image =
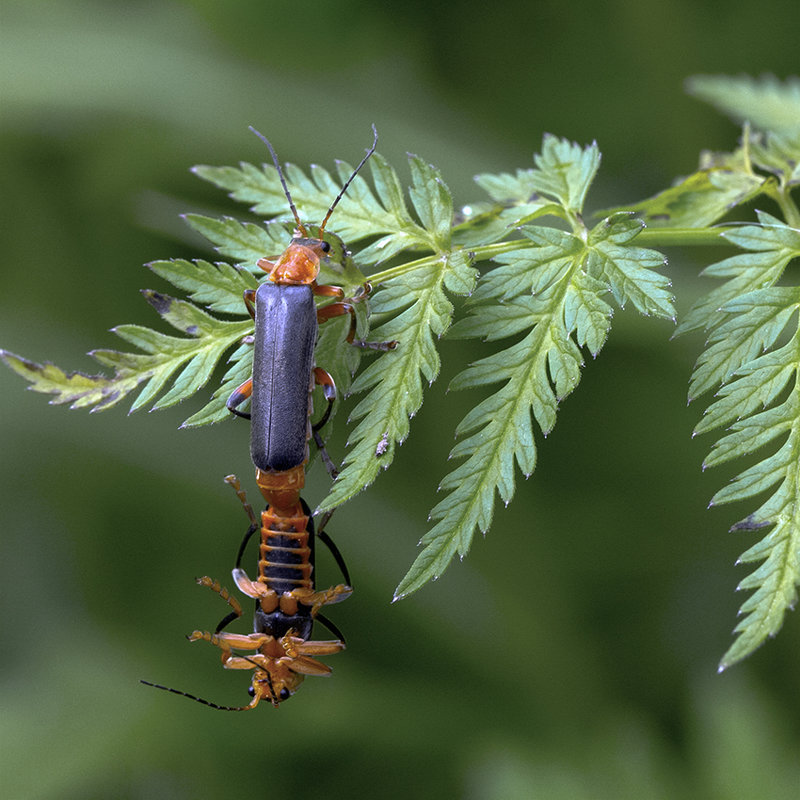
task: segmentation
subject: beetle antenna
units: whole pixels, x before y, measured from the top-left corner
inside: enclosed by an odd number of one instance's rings
[[[266,677],[267,682],[271,697],[271,702],[273,706],[277,708],[279,703],[277,697],[271,678],[269,671],[264,670],[264,673]]]
[[[251,704],[245,706],[237,707],[222,706],[206,700],[186,692],[169,687],[149,682],[145,680],[140,680],[140,682],[148,686],[186,697],[192,700],[208,706],[217,710],[236,711],[248,710],[254,706]]]
[[[319,228],[319,238],[321,239],[327,222],[335,208],[345,193],[347,189],[360,170],[375,151],[377,145],[378,137],[376,126],[372,124],[372,128],[374,139],[371,147],[367,150],[366,154],[345,183],[329,209]]]
[[[298,229],[304,237],[308,236],[305,226],[301,222],[295,205],[290,194],[281,166],[274,149],[269,140],[262,134],[252,126],[249,126],[250,131],[254,133],[268,148],[279,176],[280,181],[291,210],[297,224]]]

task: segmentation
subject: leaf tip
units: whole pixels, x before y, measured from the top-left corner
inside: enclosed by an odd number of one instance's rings
[[[755,531],[773,524],[768,520],[758,520],[754,514],[751,514],[734,524],[729,530],[729,532],[748,531]],[[736,564],[742,563],[739,559]]]
[[[140,291],[145,299],[155,310],[161,317],[168,313],[174,301],[172,297],[150,289],[141,289]]]

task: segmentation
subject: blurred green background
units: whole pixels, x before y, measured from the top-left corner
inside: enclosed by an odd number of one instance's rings
[[[561,410],[556,429],[542,445],[537,471],[462,564],[408,600],[390,606],[391,592],[413,559],[452,443],[449,432],[478,395],[445,394],[448,381],[469,359],[485,354],[442,342],[445,366],[390,473],[336,515],[330,529],[348,560],[357,592],[330,615],[349,637],[347,653],[330,658],[332,679],[312,679],[281,709],[229,715],[141,686],[144,677],[226,704],[246,703],[247,676],[223,671],[211,646],[185,642],[184,633],[214,625],[225,611],[220,599],[194,585],[197,574],[227,579],[246,520],[222,475],[234,471],[252,488],[246,425],[233,421],[195,432],[176,429],[196,406],[125,417],[125,404],[97,416],[50,407],[7,370],[0,371],[3,633],[1,758],[3,793],[8,798],[432,797],[481,798],[790,798],[800,784],[800,622],[791,615],[779,638],[722,677],[714,674],[743,598],[732,591],[746,573],[733,562],[755,539],[725,531],[751,508],[705,509],[709,497],[732,473],[699,471],[710,442],[689,439],[701,407],[685,408],[685,386],[700,340],[669,341],[672,326],[618,313],[610,341]],[[406,178],[405,151],[419,153],[441,169],[460,205],[480,197],[472,175],[527,166],[545,131],[600,146],[605,160],[589,202],[594,209],[645,197],[694,167],[700,148],[733,148],[737,128],[682,93],[682,80],[694,73],[797,73],[797,0],[699,3],[681,0],[552,3],[524,1],[424,3],[306,2],[7,2],[0,3],[0,152],[3,179],[0,347],[72,369],[94,370],[85,351],[119,344],[107,328],[123,322],[155,323],[137,289],[170,289],[140,265],[162,257],[210,257],[178,219],[179,212],[240,213],[187,170],[192,164],[264,160],[265,153],[246,125],[265,131],[283,158],[302,165],[358,159],[376,123],[382,151]],[[701,289],[696,258],[722,254],[669,251],[671,276],[683,311]],[[307,493],[312,504],[324,494],[325,477],[314,473]],[[337,580],[329,560],[321,559],[320,581]],[[331,449],[342,456],[341,424]]]

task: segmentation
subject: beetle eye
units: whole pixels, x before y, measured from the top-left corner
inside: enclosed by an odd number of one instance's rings
[[[291,696],[291,692],[287,689],[289,688],[284,687],[280,692],[279,694],[279,698],[282,702],[283,701],[287,699]]]
[[[330,251],[331,247],[329,243],[323,241],[320,246],[322,251],[326,253]]]
[[[255,690],[253,686],[250,686],[247,691],[248,691],[248,695],[251,697],[254,697],[255,695]]]

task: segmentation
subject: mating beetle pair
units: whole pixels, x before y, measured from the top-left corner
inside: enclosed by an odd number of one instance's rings
[[[318,432],[328,419],[337,393],[331,375],[313,363],[319,323],[349,313],[351,320],[347,343],[377,350],[392,350],[398,342],[371,343],[356,339],[355,303],[364,300],[372,289],[367,282],[356,297],[346,299],[340,287],[316,284],[321,262],[331,247],[323,238],[326,224],[353,179],[375,150],[378,135],[373,125],[374,142],[333,201],[314,238],[301,222],[273,147],[265,137],[251,128],[269,149],[297,227],[291,243],[275,262],[262,257],[257,263],[269,276],[257,289],[244,292],[244,302],[255,323],[252,376],[234,391],[226,405],[231,412],[251,420],[250,454],[256,469],[256,482],[268,506],[258,521],[234,475],[226,478],[241,500],[251,523],[240,548],[233,573],[235,583],[242,593],[255,599],[254,633],[246,635],[226,633],[222,630],[243,613],[240,605],[219,583],[206,576],[197,580],[226,599],[232,610],[213,632],[195,631],[187,638],[207,641],[221,649],[223,665],[229,669],[254,669],[250,690],[252,701],[244,707],[220,706],[176,689],[144,682],[222,710],[253,709],[263,698],[275,705],[288,698],[307,675],[328,675],[331,669],[312,656],[333,654],[346,647],[341,632],[318,612],[325,605],[342,601],[352,592],[346,567],[337,548],[321,527],[316,535],[330,548],[343,573],[346,582],[317,592],[314,577],[314,526],[308,507],[299,494],[304,485],[309,439],[313,436],[324,455],[324,447]],[[261,535],[257,579],[251,580],[241,566],[245,546],[257,530]],[[327,406],[320,420],[311,426],[311,392],[315,384],[322,386]],[[315,619],[323,623],[339,638],[329,641],[309,641]],[[335,301],[317,310],[314,296],[334,297]],[[249,414],[238,409],[249,397],[251,405]],[[332,477],[336,475],[331,461],[325,459]],[[244,655],[234,655],[234,651],[251,651]]]

